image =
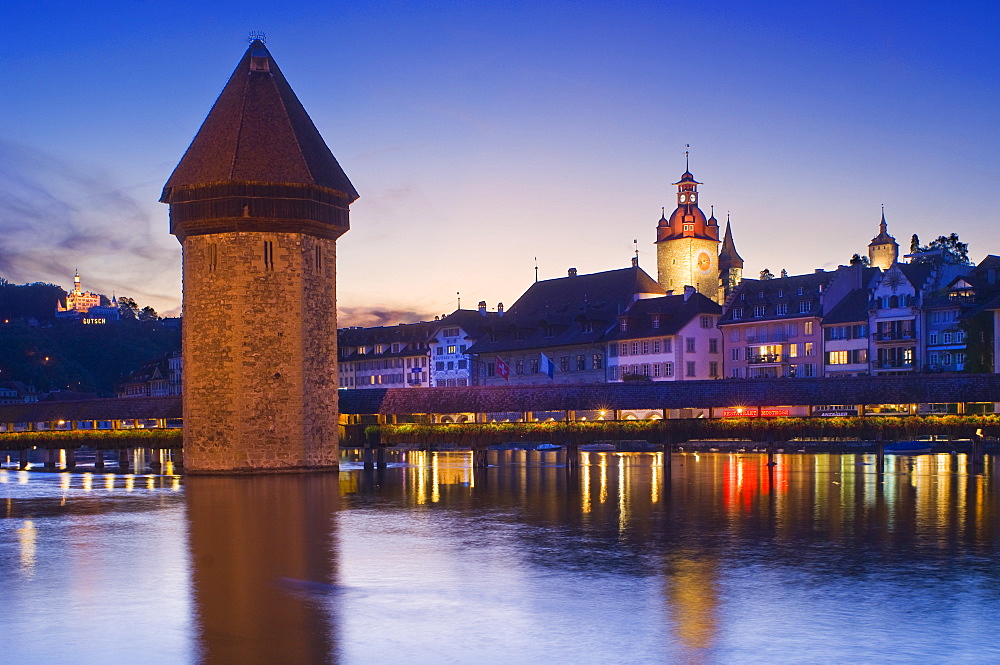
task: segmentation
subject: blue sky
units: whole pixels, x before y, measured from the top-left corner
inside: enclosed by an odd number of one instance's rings
[[[249,30],[265,31],[270,50],[362,197],[352,208],[352,230],[339,241],[339,296],[343,324],[411,320],[453,310],[460,291],[463,306],[511,304],[533,280],[536,255],[541,278],[627,266],[637,238],[641,263],[655,278],[654,233],[661,206],[671,209],[686,144],[691,143],[691,170],[702,184],[702,205],[724,221],[728,211],[748,277],[765,268],[800,273],[844,263],[874,237],[883,203],[890,231],[905,248],[914,232],[924,241],[955,231],[968,243],[974,261],[1000,250],[996,236],[1000,167],[997,9],[984,3],[498,3],[287,3],[279,7],[248,3],[52,3],[4,7],[5,44],[0,63],[0,274],[14,282],[42,280],[69,286],[78,266],[86,288],[129,295],[166,313],[180,304],[180,246],[167,230],[167,207],[157,203],[159,192],[242,54]]]

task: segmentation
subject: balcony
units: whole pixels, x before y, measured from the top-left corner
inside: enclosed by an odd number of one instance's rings
[[[759,355],[752,355],[748,356],[748,364],[774,364],[781,363],[783,359],[781,354],[761,354]]]
[[[880,342],[909,341],[915,341],[915,335],[910,331],[899,331],[897,332],[878,332],[874,333],[874,337],[875,341]]]
[[[907,370],[916,368],[916,364],[914,361],[898,360],[884,360],[875,362],[875,368],[880,370],[885,369],[885,370],[896,369],[905,369]]]

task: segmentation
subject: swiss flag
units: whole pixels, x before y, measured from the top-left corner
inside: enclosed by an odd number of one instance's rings
[[[496,359],[496,374],[501,377],[508,381],[509,381],[510,367],[504,360],[497,356]]]

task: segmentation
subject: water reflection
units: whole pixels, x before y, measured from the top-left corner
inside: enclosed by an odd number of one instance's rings
[[[573,471],[559,452],[505,451],[493,455],[490,468],[475,467],[468,453],[393,453],[386,469],[369,472],[349,461],[340,475],[232,478],[0,471],[0,573],[5,585],[0,634],[17,637],[4,643],[4,662],[293,663],[561,663],[1000,662],[1000,639],[992,620],[1000,610],[1000,499],[992,466],[971,474],[962,455],[889,457],[882,472],[870,455],[778,455],[776,467],[760,454],[675,454],[668,462],[661,454],[582,453]]]
[[[880,473],[874,455],[778,455],[773,467],[762,454],[676,454],[668,468],[661,454],[584,453],[576,472],[566,470],[561,455],[505,450],[495,455],[491,468],[473,470],[467,456],[442,452],[406,456],[407,464],[379,476],[359,474],[360,482],[343,497],[348,514],[362,508],[394,548],[434,548],[436,558],[420,571],[411,569],[397,578],[382,568],[379,584],[391,586],[423,574],[442,587],[479,589],[478,579],[497,574],[469,561],[503,554],[503,568],[520,573],[515,581],[503,580],[511,604],[557,594],[548,584],[580,585],[611,614],[612,631],[604,632],[589,623],[587,637],[574,633],[578,643],[560,637],[557,629],[545,634],[542,652],[507,662],[567,661],[598,662],[582,645],[611,662],[662,662],[787,662],[792,653],[802,662],[869,661],[881,654],[908,661],[922,658],[982,662],[985,653],[1000,658],[1000,640],[987,630],[988,614],[1000,610],[997,519],[1000,514],[993,470],[971,475],[963,455],[889,457]],[[578,599],[533,618],[555,627],[595,612]],[[387,605],[371,604],[382,620],[410,636],[416,623]],[[357,598],[344,618],[346,635],[352,635],[353,616],[375,601]],[[418,517],[429,528],[416,532],[398,521]],[[353,578],[365,570],[348,553],[345,563]],[[463,569],[470,577],[458,581],[437,571]],[[422,600],[432,607],[449,595],[440,590]],[[384,655],[373,649],[361,649],[358,663]],[[934,628],[961,620],[962,631],[943,632]],[[473,602],[466,610],[471,615],[495,608]],[[499,656],[486,646],[475,653],[484,660]],[[611,594],[597,580],[615,580]],[[359,654],[355,641],[348,638],[348,653]],[[512,639],[508,631],[493,629],[500,639]],[[649,604],[651,592],[659,593],[659,603]],[[375,537],[373,557],[382,556]]]
[[[335,473],[303,476],[270,476],[241,478],[193,477],[186,479],[191,576],[197,624],[197,637],[202,663],[327,663],[336,661],[336,573],[333,560],[339,482]]]

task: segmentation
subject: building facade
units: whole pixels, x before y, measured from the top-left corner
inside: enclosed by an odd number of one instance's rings
[[[693,287],[687,287],[684,294],[637,300],[618,317],[617,325],[612,327],[607,336],[608,382],[705,380],[721,378],[723,369],[722,340],[717,324],[722,308],[709,298],[696,292]]]
[[[569,269],[567,277],[536,282],[504,313],[499,315],[484,328],[482,337],[468,350],[473,360],[473,372],[481,385],[539,385],[581,383],[603,383],[607,381],[607,334],[618,322],[618,317],[636,301],[665,295],[664,289],[639,267],[634,259],[631,268],[581,275],[574,269]]]

